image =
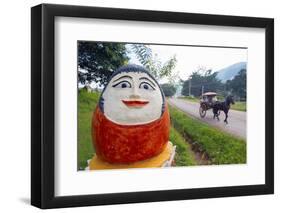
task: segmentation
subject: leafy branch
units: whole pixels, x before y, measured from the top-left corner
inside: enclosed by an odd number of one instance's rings
[[[161,62],[158,57],[157,54],[152,55],[152,51],[148,46],[140,44],[133,44],[132,47],[133,52],[135,53],[137,58],[142,65],[149,70],[154,77],[158,80],[164,77],[168,77],[172,75],[172,71],[175,67],[177,62],[176,55],[172,56],[169,60],[164,63]]]

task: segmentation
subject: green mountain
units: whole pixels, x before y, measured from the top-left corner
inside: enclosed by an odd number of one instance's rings
[[[247,63],[245,62],[239,62],[217,71],[215,72],[218,72],[217,77],[219,79],[224,83],[225,82],[228,80],[232,80],[238,73],[241,69],[246,69]]]

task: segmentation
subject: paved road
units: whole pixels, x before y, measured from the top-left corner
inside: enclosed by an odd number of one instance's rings
[[[208,110],[206,115],[205,118],[201,118],[199,114],[199,103],[197,103],[181,99],[174,98],[170,98],[168,101],[170,104],[176,107],[192,116],[220,129],[227,132],[239,137],[246,139],[246,112],[243,112],[234,110],[230,110],[228,114],[228,125],[223,122],[224,118],[224,114],[225,113],[221,112],[220,117],[220,121],[213,119],[213,115],[212,110]]]

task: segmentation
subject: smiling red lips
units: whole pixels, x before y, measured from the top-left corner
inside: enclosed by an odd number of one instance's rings
[[[144,106],[148,104],[149,102],[150,101],[142,100],[122,100],[122,101],[126,106],[131,107],[139,108]]]

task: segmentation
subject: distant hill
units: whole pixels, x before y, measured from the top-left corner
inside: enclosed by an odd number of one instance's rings
[[[245,62],[239,62],[217,71],[215,72],[218,72],[217,77],[219,79],[224,83],[225,82],[228,80],[232,80],[238,73],[241,69],[246,69],[246,67],[247,63]]]

